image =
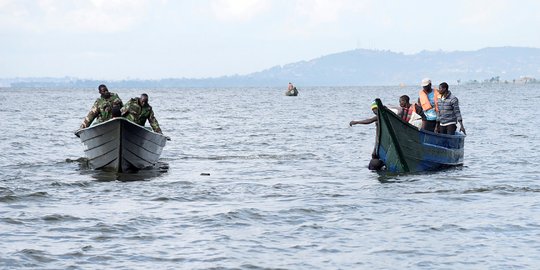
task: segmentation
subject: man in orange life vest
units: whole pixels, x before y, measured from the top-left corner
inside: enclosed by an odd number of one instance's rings
[[[423,110],[425,115],[425,119],[422,119],[422,129],[427,130],[433,132],[435,131],[437,117],[437,113],[438,109],[437,104],[438,99],[440,96],[438,89],[432,87],[431,80],[427,78],[423,79],[421,85],[423,89],[419,91],[420,104]]]

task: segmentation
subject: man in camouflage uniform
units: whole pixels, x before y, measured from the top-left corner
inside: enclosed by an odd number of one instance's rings
[[[150,124],[154,132],[162,134],[162,132],[160,128],[157,120],[154,115],[152,108],[148,103],[148,95],[144,93],[138,98],[133,98],[128,101],[121,110],[121,115],[131,121],[144,127],[146,121],[147,119]]]
[[[109,92],[106,86],[102,84],[98,88],[101,97],[96,100],[89,113],[88,113],[80,127],[80,129],[89,127],[92,122],[97,118],[96,123],[105,122],[113,117],[113,110],[118,110],[122,107],[123,103],[119,96],[115,93]]]

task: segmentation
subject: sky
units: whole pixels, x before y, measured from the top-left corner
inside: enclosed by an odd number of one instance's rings
[[[277,66],[359,48],[365,49],[388,50],[410,54],[426,50],[460,51],[502,46],[540,47],[540,0],[458,0],[452,1],[428,0],[191,0],[0,0],[0,78],[27,77],[71,77],[114,80],[127,79],[201,78],[250,73]]]

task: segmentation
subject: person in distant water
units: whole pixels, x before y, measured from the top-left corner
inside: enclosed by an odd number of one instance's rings
[[[298,91],[296,87],[290,82],[289,81],[287,92],[286,90],[286,95],[289,96],[296,96],[298,95]]]
[[[432,89],[431,79],[425,78],[427,79],[423,79],[421,85],[423,89],[419,91],[420,104],[422,108],[426,118],[422,120],[422,129],[427,130],[433,132],[435,131],[437,116],[437,103],[439,96],[438,88]]]
[[[147,120],[150,124],[154,132],[162,134],[159,124],[157,120],[151,107],[148,102],[148,95],[144,93],[139,97],[136,97],[129,100],[124,106],[121,111],[121,115],[131,121],[139,125],[144,126]]]
[[[101,96],[95,101],[89,113],[88,113],[79,129],[88,128],[97,117],[96,123],[104,122],[112,118],[113,116],[112,114],[113,110],[120,109],[123,104],[121,98],[115,93],[110,93],[107,88],[104,84],[100,84],[98,88],[99,92]]]
[[[441,96],[438,100],[437,123],[437,132],[444,134],[454,135],[457,128],[457,123],[460,122],[460,131],[466,134],[461,115],[460,111],[458,98],[456,97],[449,91],[448,83],[444,82],[439,85],[439,92]]]

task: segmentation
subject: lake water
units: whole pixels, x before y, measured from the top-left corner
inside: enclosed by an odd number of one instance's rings
[[[97,89],[0,89],[0,268],[79,269],[230,269],[532,269],[540,266],[540,118],[533,113],[540,102],[540,86],[495,85],[491,86],[451,86],[451,91],[459,98],[467,132],[464,166],[439,172],[398,175],[378,174],[367,169],[375,137],[375,125],[348,126],[349,121],[371,117],[370,102],[378,96],[387,104],[397,104],[399,95],[407,94],[416,99],[417,87],[377,87],[299,88],[299,97],[286,97],[281,88],[179,89],[111,89],[125,101],[146,91],[164,133],[172,138],[165,147],[158,168],[135,174],[118,175],[91,170],[85,166],[83,146],[73,134],[98,95]]]

